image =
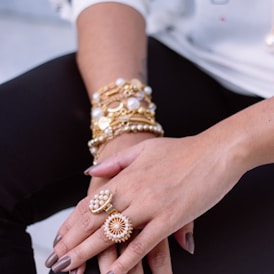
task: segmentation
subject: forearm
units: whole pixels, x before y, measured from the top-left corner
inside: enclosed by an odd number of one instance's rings
[[[235,163],[232,165],[244,171],[247,171],[257,166],[274,162],[274,97],[271,98],[264,100],[226,119],[205,132],[206,135],[209,134],[216,144],[223,146],[224,152],[223,150],[224,155],[229,155],[229,161]]]
[[[138,78],[145,82],[146,39],[145,30],[145,23],[143,17],[135,10],[125,5],[114,3],[102,3],[90,7],[82,12],[79,17],[77,22],[78,34],[78,49],[77,60],[83,78],[90,96],[96,90],[120,77],[127,79]]]

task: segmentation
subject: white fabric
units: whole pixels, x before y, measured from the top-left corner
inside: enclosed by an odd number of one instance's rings
[[[117,2],[129,5],[136,9],[146,18],[148,34],[152,35],[177,52],[197,64],[225,86],[238,93],[259,95],[266,98],[274,95],[274,54],[270,54],[266,49],[264,43],[264,38],[271,30],[271,23],[273,11],[272,0],[151,0],[116,0],[111,2]],[[88,6],[97,3],[107,1],[95,0],[72,0],[71,13],[66,16],[73,20]]]

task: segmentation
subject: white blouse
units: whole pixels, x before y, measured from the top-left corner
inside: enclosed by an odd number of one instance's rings
[[[128,5],[134,8],[144,16],[147,24],[147,33],[159,40],[183,56],[195,63],[222,84],[232,90],[244,94],[258,95],[266,98],[274,95],[274,54],[267,50],[264,41],[265,36],[270,32],[272,27],[273,5],[272,0],[173,0],[114,0],[110,1],[100,0],[50,0],[58,9],[62,17],[74,21],[83,10],[93,4],[104,2],[116,2]]]

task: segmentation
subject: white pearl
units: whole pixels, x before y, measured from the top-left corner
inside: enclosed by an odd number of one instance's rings
[[[98,149],[96,147],[92,147],[90,151],[91,151],[92,155],[95,155],[97,153]]]
[[[100,96],[101,95],[97,92],[95,92],[92,97],[95,102],[99,102]]]
[[[153,103],[151,103],[148,108],[150,111],[155,112],[156,110],[156,105]]]
[[[144,96],[144,93],[140,91],[141,92],[139,92],[136,94],[139,101],[143,100]]]
[[[146,86],[144,89],[144,92],[149,95],[153,94],[152,93],[152,88],[150,86]]]
[[[101,109],[99,108],[94,108],[92,111],[92,117],[93,119],[97,119],[101,117],[102,113]]]
[[[115,83],[118,87],[122,86],[125,82],[126,81],[122,78],[118,78],[115,82]]]
[[[104,132],[106,135],[111,135],[113,131],[111,131],[113,130],[109,127],[105,129]]]
[[[102,118],[101,116],[98,122],[98,126],[101,130],[105,130],[108,126],[109,127],[111,120],[107,117],[103,116]]]
[[[113,227],[117,230],[120,228],[120,224],[119,223],[115,223]]]
[[[133,97],[129,97],[131,98],[128,98],[127,103],[127,107],[129,110],[133,110],[138,108],[140,105],[140,104],[139,100]]]

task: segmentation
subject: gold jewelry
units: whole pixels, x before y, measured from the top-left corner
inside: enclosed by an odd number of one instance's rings
[[[92,102],[91,121],[92,138],[88,143],[89,148],[91,153],[94,157],[94,165],[97,162],[99,147],[103,144],[124,133],[145,132],[150,132],[156,134],[156,136],[163,136],[164,132],[160,124],[155,121],[155,115],[156,105],[151,100],[152,89],[150,87],[143,84],[137,79],[133,79],[129,81],[119,78],[116,81],[105,86],[93,94]]]
[[[114,208],[111,202],[113,195],[110,190],[102,190],[98,195],[97,193],[91,201],[89,206],[90,210],[93,214],[98,214],[104,211],[109,215],[104,224],[104,232],[107,238],[115,243],[119,243],[124,242],[129,239],[132,233],[133,229],[132,223],[129,218],[118,212],[117,208]]]

